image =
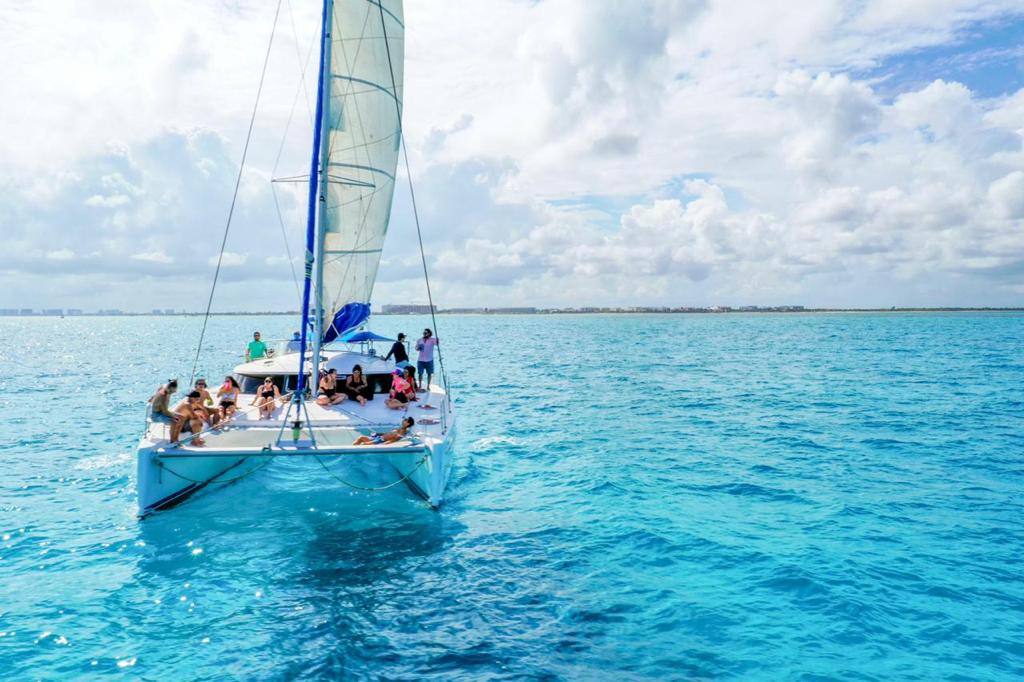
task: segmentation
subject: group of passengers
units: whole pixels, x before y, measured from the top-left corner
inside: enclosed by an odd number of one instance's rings
[[[205,426],[214,428],[229,420],[237,411],[242,388],[230,374],[216,392],[216,398],[209,392],[205,379],[197,379],[193,390],[172,409],[169,398],[178,390],[178,382],[175,378],[162,385],[150,399],[153,419],[170,425],[170,443],[177,444],[182,433],[192,433],[191,446],[202,446],[205,442],[199,435]],[[392,373],[392,382],[385,404],[390,409],[407,409],[412,402],[418,401],[417,393],[424,393],[431,383],[434,370],[433,353],[439,342],[428,327],[415,345],[418,355],[416,368],[411,364],[405,345],[406,335],[401,332],[384,360],[394,359],[396,368]],[[374,398],[374,384],[358,363],[340,385],[336,369],[330,369],[320,377],[316,402],[325,407],[339,404],[347,400],[358,401],[362,407]],[[259,408],[259,419],[270,419],[282,399],[280,389],[271,377],[267,377],[257,390],[250,405]],[[269,353],[257,330],[246,349],[246,362],[268,357]],[[298,351],[302,341],[299,332],[295,332],[287,347],[289,351]]]
[[[418,400],[417,393],[423,393],[429,385],[434,371],[433,354],[438,342],[431,329],[424,329],[423,337],[415,344],[420,356],[415,369],[410,362],[404,342],[406,337],[405,333],[399,333],[397,339],[383,360],[388,361],[394,358],[396,368],[392,373],[392,381],[388,396],[383,403],[391,409],[407,409],[410,403]],[[317,403],[324,407],[340,404],[347,400],[354,400],[365,406],[374,396],[373,380],[366,377],[361,366],[356,364],[347,378],[339,384],[337,369],[331,368],[319,379]],[[424,372],[428,375],[426,384],[421,384]]]
[[[197,379],[192,391],[172,409],[170,405],[170,398],[178,389],[178,379],[171,379],[159,388],[150,400],[153,421],[170,424],[170,442],[177,445],[181,433],[193,433],[190,445],[201,446],[206,443],[199,435],[205,426],[216,428],[235,414],[240,393],[240,386],[230,374],[216,392],[217,402],[208,390],[205,379]]]
[[[253,332],[253,340],[247,344],[245,355],[246,362],[249,362],[270,357],[273,353],[273,349],[269,349],[266,344],[262,339],[259,331]],[[285,348],[285,352],[290,353],[296,353],[300,351],[302,347],[302,339],[299,331],[294,331],[291,339],[287,341]]]
[[[415,348],[418,352],[418,357],[416,367],[418,374],[418,379],[415,383],[417,392],[425,392],[431,383],[434,371],[434,350],[439,344],[439,340],[434,337],[431,329],[427,328],[423,330],[423,335],[416,343]],[[388,361],[393,357],[397,368],[403,370],[411,365],[405,345],[406,334],[398,333],[397,340],[383,360]],[[423,384],[423,376],[425,372],[427,376],[426,384]]]
[[[374,391],[373,386],[364,374],[361,365],[355,364],[351,373],[345,380],[339,389],[337,371],[334,367],[325,372],[319,382],[319,395],[316,402],[322,406],[338,405],[348,399],[357,401],[362,405],[373,399]]]

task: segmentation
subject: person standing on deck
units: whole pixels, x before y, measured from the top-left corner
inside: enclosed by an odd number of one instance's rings
[[[253,361],[265,357],[267,349],[265,344],[261,339],[261,334],[257,330],[253,335],[253,341],[248,344],[245,357],[247,362]]]
[[[384,359],[385,363],[393,357],[397,368],[401,368],[410,363],[404,342],[406,337],[405,333],[398,333],[397,339]]]
[[[292,339],[288,342],[286,348],[286,352],[292,353],[290,352],[298,353],[301,349],[301,337],[300,332],[296,331],[293,335]]]
[[[439,345],[439,340],[433,337],[432,329],[426,328],[423,333],[423,337],[416,343],[416,348],[419,352],[417,364],[419,386],[417,392],[424,392],[428,390],[431,382],[434,371],[434,364],[433,357],[435,347]],[[423,384],[423,375],[425,371],[427,374],[427,383]]]

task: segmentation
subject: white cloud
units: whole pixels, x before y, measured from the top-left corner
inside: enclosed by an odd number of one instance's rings
[[[91,196],[84,202],[86,206],[104,208],[115,208],[127,204],[132,200],[128,196],[121,194],[109,196],[97,195]]]
[[[988,191],[989,198],[993,203],[998,214],[1005,218],[1018,220],[1024,218],[1024,171],[1015,171],[998,179],[991,184]]]
[[[225,251],[220,259],[222,267],[237,267],[244,266],[248,260],[248,254],[244,254],[227,251]],[[211,256],[208,261],[209,265],[216,266],[218,262],[218,256]]]
[[[58,249],[60,250],[51,251],[46,254],[47,259],[55,261],[67,261],[72,260],[75,256],[74,250],[66,249]]]
[[[891,57],[954,42],[967,30],[980,35],[1022,8],[1012,0],[928,0],[808,3],[641,0],[632,3],[493,0],[439,11],[428,3],[407,3],[406,131],[431,263],[438,273],[440,300],[455,303],[708,303],[777,302],[780,297],[821,304],[1020,302],[1024,171],[1024,91],[988,98],[941,72],[908,86],[858,75]],[[210,256],[222,234],[272,12],[264,3],[140,2],[98,9],[63,0],[46,4],[20,2],[0,8],[0,40],[12,55],[0,67],[0,99],[27,104],[0,109],[0,179],[13,188],[0,202],[0,220],[17,250],[9,270],[69,277],[157,279],[181,301],[208,283]],[[295,4],[298,44],[291,36],[288,16],[278,37],[226,255],[225,296],[245,306],[251,278],[292,280],[288,263],[268,185],[269,178],[308,173],[308,105],[298,101],[282,160],[274,167],[282,132],[295,97],[298,71],[318,22],[315,7]],[[376,299],[402,300],[420,273],[405,187],[399,187]],[[276,184],[292,254],[301,254],[305,184]],[[65,261],[56,272],[52,240],[73,253],[97,255]],[[270,305],[293,306],[290,283]],[[52,73],[63,73],[61,90],[54,91]]]
[[[152,252],[146,252],[133,254],[131,258],[135,260],[160,264],[169,264],[174,262],[174,258],[162,251],[156,251]]]
[[[264,263],[269,266],[274,266],[287,265],[291,262],[298,262],[297,258],[290,259],[286,256],[281,255],[277,256],[269,256],[264,259]]]

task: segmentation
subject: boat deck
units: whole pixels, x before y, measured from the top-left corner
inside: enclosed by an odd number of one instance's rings
[[[413,438],[389,444],[361,446],[369,452],[418,450],[425,440],[443,439],[441,412],[445,404],[444,389],[433,384],[428,392],[418,394],[418,400],[401,410],[390,409],[384,404],[387,394],[377,394],[364,406],[349,398],[338,405],[322,406],[309,399],[304,404],[319,448],[349,448],[358,435],[393,429],[407,416],[413,417],[416,423],[411,432]],[[281,446],[287,447],[291,442],[291,423],[296,416],[293,408],[287,426],[283,422],[288,406],[278,406],[270,419],[259,419],[259,409],[252,403],[254,394],[241,394],[238,411],[224,426],[203,431],[204,446],[193,446],[188,444],[190,434],[184,432],[180,438],[181,446],[169,446],[169,424],[150,421],[145,438],[154,447],[164,447],[168,451],[198,452],[227,449],[257,451],[277,443],[278,435],[282,436]],[[304,428],[295,450],[307,450],[310,444],[308,430]],[[423,423],[424,418],[438,423]],[[306,414],[301,419],[306,424]],[[424,408],[431,404],[434,409]]]

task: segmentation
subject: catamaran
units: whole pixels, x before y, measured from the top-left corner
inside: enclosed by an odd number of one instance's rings
[[[310,168],[301,331],[298,348],[282,344],[277,351],[234,367],[234,376],[241,386],[236,415],[222,424],[170,443],[170,426],[149,416],[138,447],[137,482],[139,512],[142,516],[178,504],[205,487],[233,482],[280,458],[300,458],[335,484],[378,490],[405,484],[435,508],[442,503],[452,467],[456,422],[442,360],[440,370],[441,384],[432,384],[404,409],[390,409],[385,403],[395,368],[377,354],[371,344],[377,337],[363,328],[370,316],[370,301],[390,216],[402,135],[404,27],[402,0],[324,0],[321,20],[319,73]],[[373,400],[329,405],[317,404],[315,394],[320,374],[335,369],[341,383],[358,363],[374,392]],[[381,461],[393,476],[376,486],[356,485],[344,473],[371,460]],[[357,437],[395,429],[409,415],[416,425],[398,441],[355,446]],[[282,399],[269,418],[262,418],[253,399],[269,377]],[[200,434],[205,445],[191,443]]]

